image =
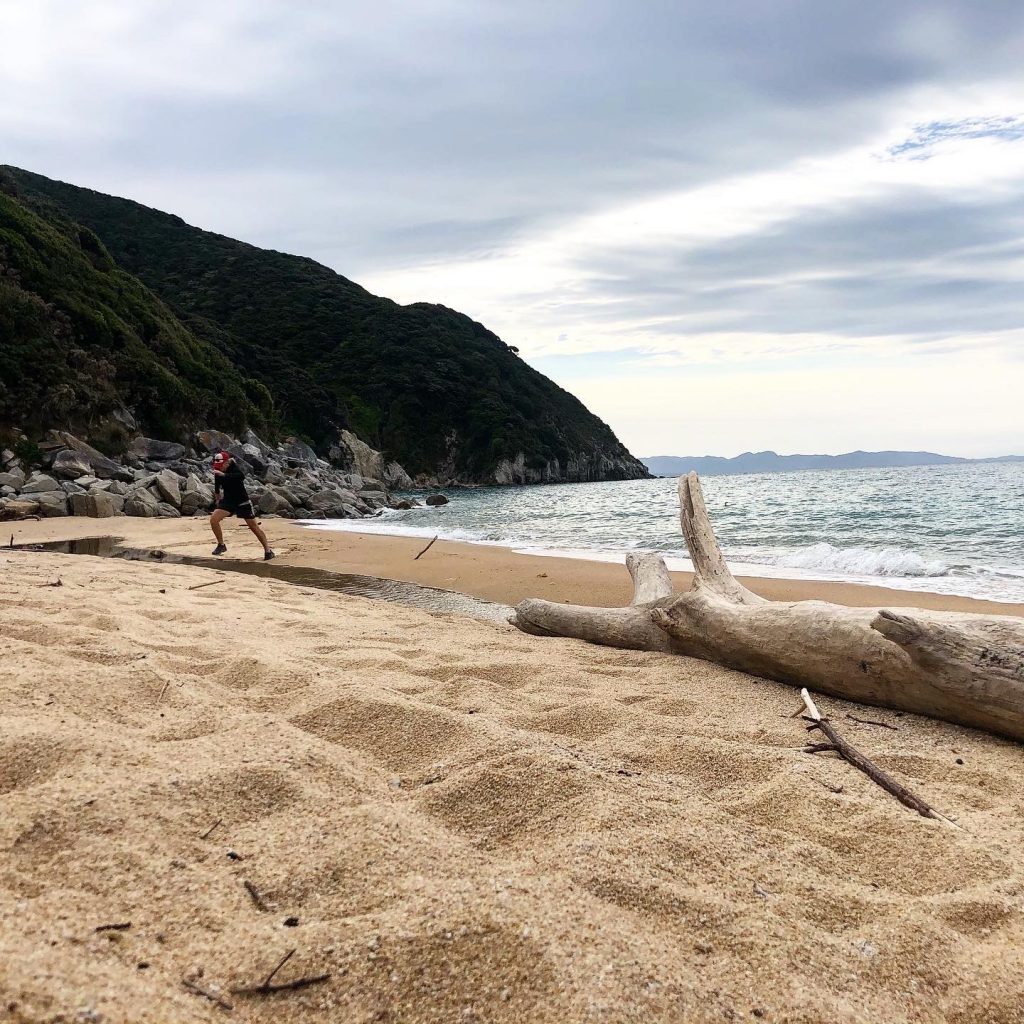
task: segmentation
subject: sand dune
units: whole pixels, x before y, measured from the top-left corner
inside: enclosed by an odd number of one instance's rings
[[[223,584],[188,590],[212,576],[199,568],[6,551],[0,554],[0,993],[0,1009],[13,1021],[560,1021],[1024,1021],[1024,747],[941,723],[821,700],[857,743],[965,828],[963,832],[913,814],[842,762],[802,754],[795,691],[695,661],[526,637],[510,628],[232,575]],[[212,994],[259,982],[294,947],[277,981],[328,972],[327,982],[272,996],[228,995],[230,1012],[182,986],[188,976]],[[851,722],[849,712],[899,726],[896,731]],[[258,909],[244,882],[253,884],[269,909]],[[130,929],[96,932],[98,925],[129,922]]]

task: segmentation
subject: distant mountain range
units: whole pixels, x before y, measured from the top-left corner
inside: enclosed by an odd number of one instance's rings
[[[920,466],[975,463],[1024,462],[1024,456],[1011,455],[997,458],[969,459],[919,451],[889,451],[871,452],[857,451],[839,455],[780,455],[773,451],[748,452],[732,458],[709,456],[680,457],[676,456],[655,456],[640,459],[654,476],[678,476],[694,470],[703,475],[728,475],[805,470],[818,470]]]

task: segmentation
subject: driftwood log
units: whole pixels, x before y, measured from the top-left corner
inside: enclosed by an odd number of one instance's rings
[[[677,595],[662,557],[652,554],[627,556],[626,564],[635,584],[632,605],[614,609],[564,605],[537,599],[521,601],[510,620],[518,628],[533,635],[573,637],[608,646],[687,655],[774,680],[856,702],[909,711],[1024,741],[1024,618],[903,609],[854,608],[819,601],[773,602],[759,597],[735,580],[720,550],[706,510],[698,477],[692,472],[678,484],[682,531],[695,569],[692,589]]]

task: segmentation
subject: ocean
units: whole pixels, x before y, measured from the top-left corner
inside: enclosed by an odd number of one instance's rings
[[[847,581],[1024,603],[1024,463],[995,464],[796,472],[708,477],[702,481],[712,523],[733,571],[740,575]],[[620,561],[629,550],[662,552],[671,568],[691,568],[679,526],[675,479],[507,488],[456,489],[447,491],[448,506],[389,512],[374,520],[310,521],[318,529],[421,536],[500,545],[525,552]]]

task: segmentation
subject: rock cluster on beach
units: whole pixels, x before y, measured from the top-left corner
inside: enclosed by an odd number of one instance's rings
[[[222,449],[230,452],[245,471],[247,489],[258,514],[295,518],[359,518],[373,515],[385,508],[412,508],[412,502],[391,497],[391,490],[409,487],[413,483],[398,463],[386,463],[383,456],[346,430],[341,432],[328,462],[305,443],[293,437],[273,447],[248,430],[239,439],[213,429],[196,432],[189,446],[137,435],[119,459],[110,458],[66,431],[50,431],[39,447],[42,454],[39,466],[30,467],[10,449],[0,451],[0,518],[15,519],[30,516],[52,517],[74,515],[100,518],[112,516],[175,517],[208,513],[214,504],[214,491],[210,455]]]

